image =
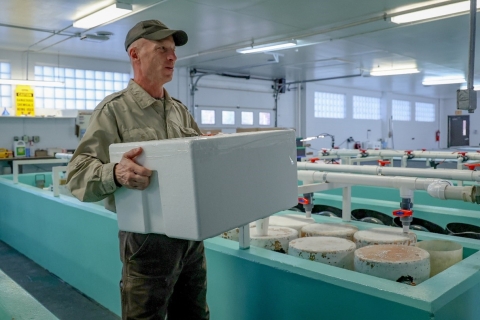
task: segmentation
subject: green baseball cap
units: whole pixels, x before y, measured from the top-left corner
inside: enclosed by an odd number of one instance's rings
[[[144,38],[150,40],[161,40],[171,35],[172,35],[176,46],[182,46],[187,43],[188,39],[187,35],[184,31],[180,30],[175,30],[169,29],[166,25],[161,22],[157,20],[147,20],[138,23],[128,32],[125,41],[125,50],[128,50],[128,47],[135,41],[141,38]]]

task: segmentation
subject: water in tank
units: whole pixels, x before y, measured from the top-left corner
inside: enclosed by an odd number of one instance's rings
[[[351,214],[355,219],[359,221],[378,224],[382,225],[391,226],[393,225],[393,217],[383,213],[377,211],[366,209],[354,209],[356,210],[352,210]]]
[[[449,235],[469,238],[476,239],[480,239],[480,228],[479,226],[462,223],[450,223],[446,225],[446,230]]]
[[[422,231],[431,232],[441,234],[446,234],[446,233],[445,229],[444,229],[438,225],[426,220],[414,217],[413,218],[410,227],[411,230]],[[401,227],[403,227],[399,217],[395,217],[393,220],[394,222],[394,226]]]

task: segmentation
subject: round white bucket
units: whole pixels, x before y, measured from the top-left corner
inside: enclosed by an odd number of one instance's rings
[[[343,238],[348,240],[353,241],[353,235],[358,231],[357,227],[349,224],[337,223],[312,223],[314,224],[309,224],[302,227],[300,235],[302,237],[328,236],[333,237]]]
[[[428,252],[420,248],[414,246],[398,245],[371,245],[356,250],[354,256],[354,269],[359,272],[399,282],[403,282],[409,279],[414,284],[418,284],[428,279],[430,274],[430,256]]]
[[[375,228],[364,230],[359,231],[354,234],[354,241],[358,249],[359,248],[371,245],[382,245],[386,244],[403,245],[415,245],[417,238],[415,233],[411,232],[405,234],[401,228],[383,227],[385,228]]]
[[[323,263],[347,269],[353,270],[353,259],[355,248],[355,244],[350,240],[334,237],[323,237],[305,237],[294,240],[289,243],[289,247],[288,254],[297,257],[309,260]]]
[[[288,253],[288,246],[289,242],[297,238],[298,238],[298,231],[291,228],[285,227],[269,226],[267,235],[259,235],[257,232],[257,228],[250,228],[250,242],[251,246],[255,246],[283,253]]]
[[[460,244],[452,241],[446,240],[427,240],[416,243],[416,246],[425,250],[430,253],[430,264],[431,268],[430,273],[430,278],[437,274],[448,268],[458,262],[462,260],[463,256],[463,246]]]

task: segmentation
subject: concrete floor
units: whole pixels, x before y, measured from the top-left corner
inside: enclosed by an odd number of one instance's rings
[[[69,285],[56,276],[23,255],[0,240],[0,269],[52,313],[61,320],[117,320],[121,318],[110,311],[84,295],[79,291]]]

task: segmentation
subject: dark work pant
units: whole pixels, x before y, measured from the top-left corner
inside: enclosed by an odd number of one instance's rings
[[[197,320],[209,319],[209,311],[206,300],[206,263],[203,242],[185,240],[170,238],[164,235],[156,234],[142,234],[120,231],[119,235],[121,259],[123,263],[121,286],[122,319],[163,320],[168,315],[168,320]]]

